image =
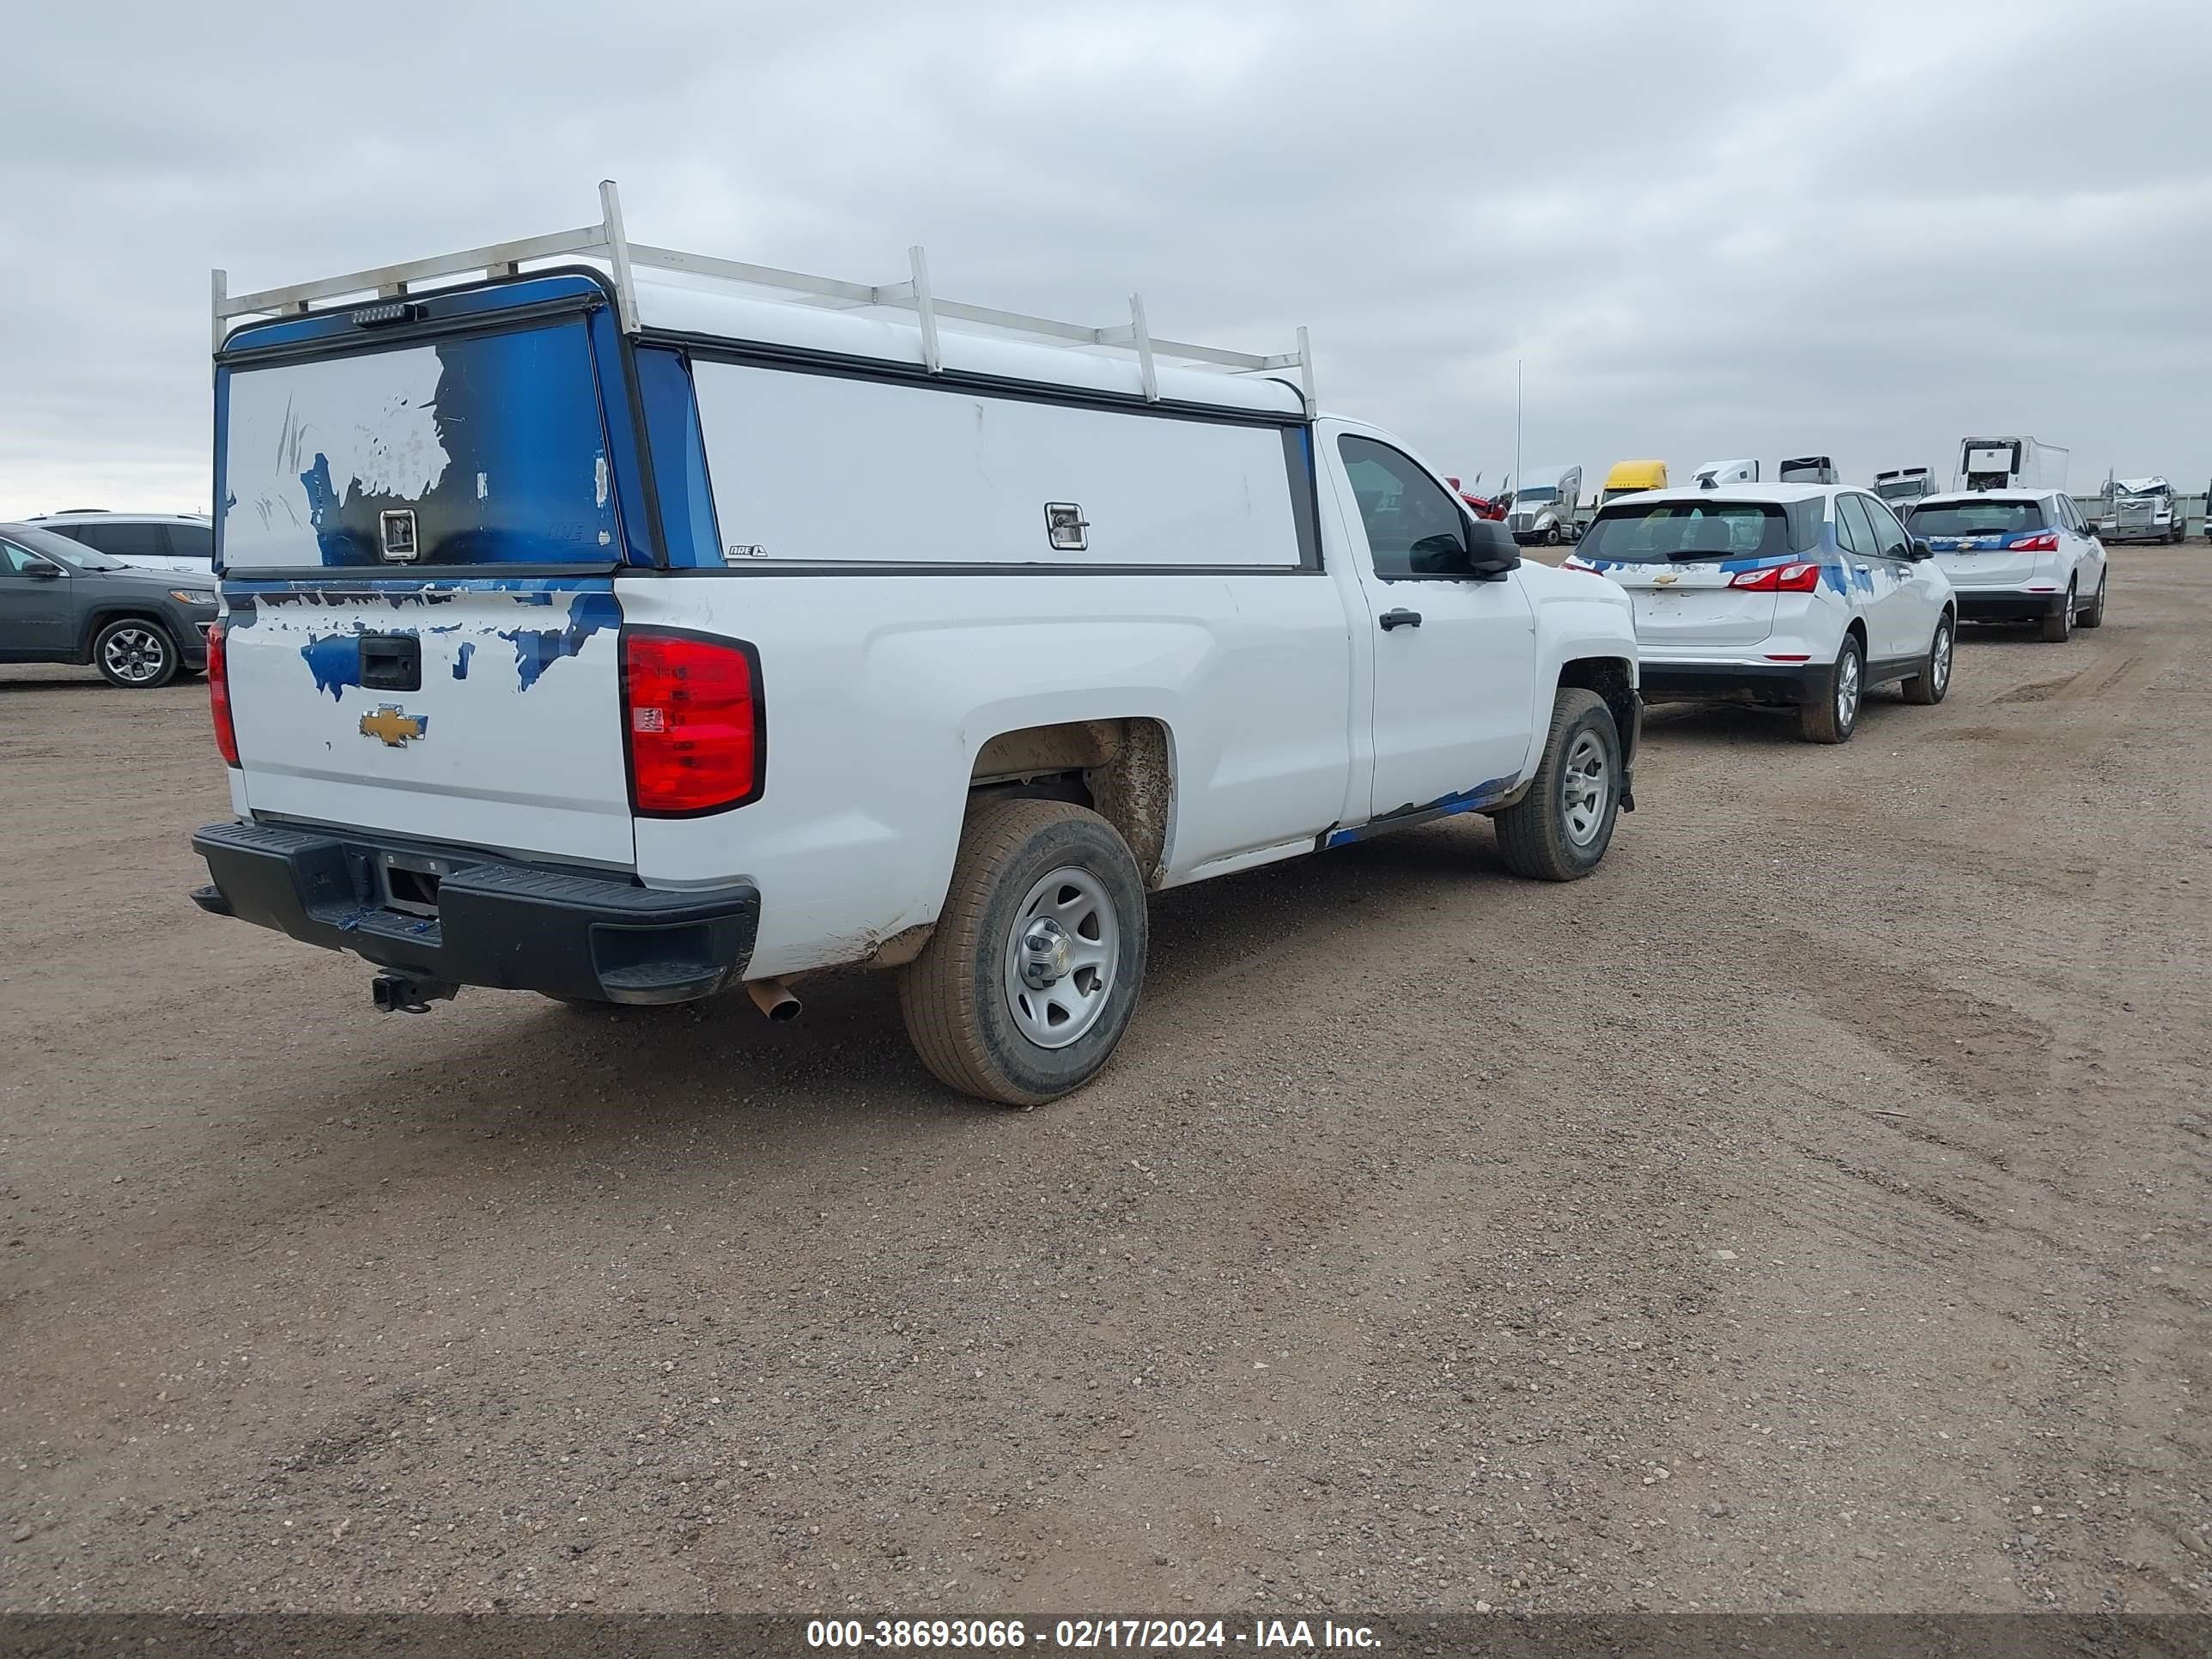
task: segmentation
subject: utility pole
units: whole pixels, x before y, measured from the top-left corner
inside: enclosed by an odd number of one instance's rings
[[[1516,359],[1516,439],[1513,474],[1508,488],[1517,490],[1522,472],[1522,361]]]

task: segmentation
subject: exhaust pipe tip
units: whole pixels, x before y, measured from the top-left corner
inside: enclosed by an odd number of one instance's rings
[[[764,979],[746,982],[744,988],[757,1007],[773,1023],[787,1023],[797,1018],[802,1012],[803,1004],[780,979]]]

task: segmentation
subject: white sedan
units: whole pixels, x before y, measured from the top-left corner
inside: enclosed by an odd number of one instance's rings
[[[2035,622],[2046,642],[2063,642],[2075,627],[2097,628],[2104,617],[2107,577],[2106,549],[2081,517],[2071,497],[2061,491],[2014,489],[1937,495],[1914,503],[1908,514],[1912,534],[1927,541],[1957,592],[1960,617],[1968,622]]]
[[[1722,489],[1669,489],[1621,497],[1602,507],[1565,567],[1601,574],[1629,591],[1634,605],[1644,696],[1647,701],[1728,701],[1795,706],[1807,741],[1840,744],[1852,734],[1867,689],[1900,681],[1908,702],[1941,702],[1951,680],[1957,611],[1950,583],[1924,543],[1915,541],[1887,504],[1863,489],[1836,485],[1745,484]]]

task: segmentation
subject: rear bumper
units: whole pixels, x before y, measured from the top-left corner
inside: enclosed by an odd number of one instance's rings
[[[595,873],[555,870],[472,854],[439,853],[434,915],[392,907],[386,872],[387,854],[427,861],[404,843],[243,822],[206,825],[191,838],[214,881],[191,895],[201,908],[280,931],[305,942],[354,953],[374,963],[415,978],[619,1003],[665,1004],[705,996],[740,978],[752,952],[759,917],[759,891],[750,884],[683,893],[647,889]]]
[[[1824,696],[1827,664],[1657,663],[1646,659],[1640,665],[1641,687],[1646,702],[1680,701],[1724,701],[1794,705]]]
[[[1970,588],[1954,587],[1954,592],[1960,620],[1972,622],[2033,621],[2054,614],[2063,601],[2063,592],[2031,593],[2016,590],[1978,591]]]

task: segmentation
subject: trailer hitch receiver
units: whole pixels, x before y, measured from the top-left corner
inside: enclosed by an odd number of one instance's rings
[[[390,973],[379,973],[371,984],[374,1004],[380,1012],[426,1013],[432,1001],[453,1000],[459,988],[457,982],[434,979],[422,979]]]

